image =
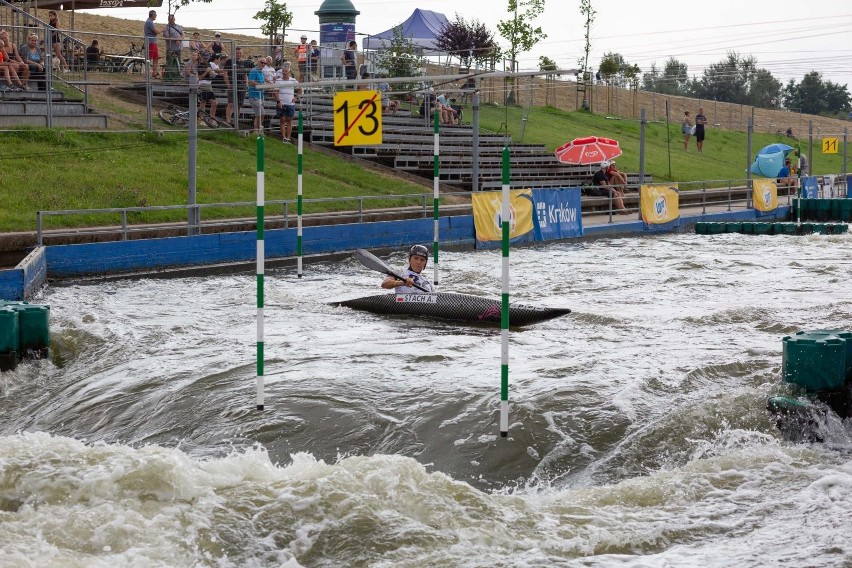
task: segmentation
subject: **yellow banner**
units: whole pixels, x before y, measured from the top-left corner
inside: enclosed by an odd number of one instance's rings
[[[502,194],[499,190],[491,192],[478,192],[472,194],[476,239],[480,241],[502,241],[502,221],[501,216]],[[510,191],[510,238],[522,236],[533,231],[533,213],[532,190],[528,189]]]
[[[754,208],[759,211],[766,212],[774,211],[777,207],[777,186],[775,181],[770,179],[755,179],[753,182],[753,196]]]
[[[679,218],[679,197],[677,184],[656,184],[654,185],[642,185],[640,189],[640,206],[644,222],[651,224],[662,224],[670,222]]]

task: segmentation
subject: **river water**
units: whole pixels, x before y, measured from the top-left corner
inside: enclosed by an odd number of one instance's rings
[[[782,237],[668,235],[555,244],[511,250],[512,302],[571,307],[573,314],[510,333],[510,437],[499,438],[500,329],[379,316],[328,305],[331,301],[378,293],[380,277],[351,260],[308,264],[301,280],[288,268],[266,275],[266,411],[255,411],[255,276],[251,275],[113,281],[50,286],[37,301],[52,306],[53,360],[23,364],[0,378],[0,565],[41,567],[496,566],[649,567],[852,566],[852,427],[834,419],[825,424],[825,444],[796,444],[782,438],[764,413],[766,396],[789,392],[780,384],[781,338],[800,329],[852,328],[850,235]],[[442,252],[442,290],[499,297],[501,261],[499,251]],[[387,260],[401,266],[405,257],[396,253]]]

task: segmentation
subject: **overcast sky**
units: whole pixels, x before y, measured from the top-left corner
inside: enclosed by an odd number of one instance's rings
[[[646,72],[654,61],[660,69],[670,56],[688,64],[689,74],[700,76],[707,65],[723,60],[728,49],[756,57],[759,67],[767,68],[784,84],[790,77],[798,81],[810,70],[820,71],[825,79],[848,85],[852,93],[852,3],[847,0],[778,0],[757,2],[753,0],[720,0],[700,4],[671,0],[640,2],[633,0],[591,0],[597,13],[592,28],[590,65],[596,70],[603,53],[610,51],[621,53],[629,63],[637,64]],[[506,45],[496,32],[496,22],[510,18],[505,0],[396,0],[353,0],[356,9],[361,12],[356,21],[356,31],[365,34],[382,32],[402,22],[418,7],[443,13],[451,20],[458,14],[468,21],[478,20],[493,30],[499,43]],[[536,69],[539,55],[547,55],[562,68],[575,68],[584,48],[584,21],[579,11],[579,0],[546,0],[544,14],[535,22],[548,35],[532,51],[519,57],[521,68]],[[259,35],[259,22],[251,17],[264,8],[265,0],[213,0],[210,4],[196,3],[180,8],[176,16],[179,24],[194,26]],[[296,41],[302,31],[318,39],[318,20],[315,13],[322,0],[290,0],[285,3],[294,16],[292,33],[288,31],[288,40]],[[147,9],[128,8],[117,10],[95,10],[91,12],[141,20],[147,19]],[[165,6],[159,10],[158,21],[165,22]]]

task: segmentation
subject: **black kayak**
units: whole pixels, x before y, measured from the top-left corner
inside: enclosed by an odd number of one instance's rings
[[[380,314],[420,316],[438,319],[487,324],[501,325],[501,301],[464,294],[439,292],[441,293],[391,294],[376,295],[338,302],[332,304]],[[570,309],[527,306],[510,302],[509,322],[511,326],[523,326],[555,318],[570,313]]]

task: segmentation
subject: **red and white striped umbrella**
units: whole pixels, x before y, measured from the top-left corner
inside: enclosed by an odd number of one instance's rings
[[[617,141],[612,139],[602,137],[590,136],[592,137],[578,138],[557,148],[555,154],[559,161],[566,164],[587,165],[599,163],[605,160],[610,160],[622,154],[622,151]]]

